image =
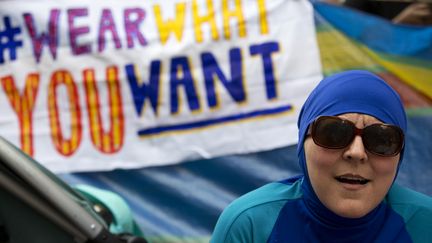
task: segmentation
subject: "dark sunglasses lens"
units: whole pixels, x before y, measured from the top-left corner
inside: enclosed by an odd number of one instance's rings
[[[376,124],[368,126],[364,129],[363,138],[363,142],[367,150],[373,153],[384,156],[392,156],[397,155],[400,151],[403,145],[403,134],[398,127],[382,124]]]
[[[312,134],[313,139],[316,144],[328,148],[342,148],[347,146],[351,141],[354,133],[354,129],[352,125],[348,122],[338,118],[332,117],[321,117],[315,121],[313,129]]]

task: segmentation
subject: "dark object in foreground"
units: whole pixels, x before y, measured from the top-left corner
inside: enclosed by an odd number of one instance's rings
[[[111,243],[146,243],[145,239],[129,234],[114,235],[108,231],[109,224],[98,213],[93,210],[94,205],[88,200],[20,150],[0,136],[0,243],[25,243],[29,242],[38,243]]]

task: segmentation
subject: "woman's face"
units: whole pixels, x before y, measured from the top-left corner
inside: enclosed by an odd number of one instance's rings
[[[372,154],[366,151],[360,136],[356,136],[350,145],[342,149],[327,149],[316,145],[309,135],[304,144],[308,174],[313,188],[320,201],[329,209],[340,216],[351,218],[356,218],[364,216],[375,208],[383,199],[387,193],[393,181],[396,174],[400,154],[392,157],[384,157]],[[382,123],[377,119],[368,115],[353,113],[349,113],[338,116],[351,121],[355,124],[358,129],[376,123]],[[357,183],[349,183],[353,179],[366,179],[367,183],[363,184]]]

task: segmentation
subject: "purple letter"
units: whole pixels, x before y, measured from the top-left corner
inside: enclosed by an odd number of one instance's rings
[[[58,44],[58,21],[60,13],[60,9],[54,9],[50,11],[50,16],[48,26],[48,33],[41,31],[42,32],[38,35],[32,14],[28,13],[23,14],[26,26],[32,40],[33,48],[33,52],[37,62],[39,62],[41,57],[44,44],[48,44],[51,54],[54,60],[56,59],[56,52]]]
[[[68,14],[69,34],[70,44],[72,48],[72,53],[75,55],[85,54],[91,52],[91,45],[89,44],[79,46],[77,42],[77,40],[78,36],[87,33],[89,33],[90,30],[88,26],[82,27],[78,27],[74,26],[74,21],[75,17],[87,16],[89,14],[88,13],[87,9],[83,8],[78,8],[80,9],[71,9],[67,10]]]
[[[145,46],[147,43],[144,37],[139,31],[139,26],[140,24],[143,20],[145,16],[145,12],[143,9],[137,8],[133,8],[135,9],[127,9],[124,11],[124,15],[125,27],[127,38],[128,48],[132,48],[134,45],[133,38],[137,36],[138,40],[142,46]],[[135,19],[133,20],[130,18],[132,14],[136,14],[137,15]]]
[[[110,10],[108,9],[103,9],[103,10],[100,22],[100,27],[98,37],[98,51],[101,52],[105,49],[105,32],[107,31],[111,32],[112,37],[114,42],[117,49],[121,48],[121,43],[117,31],[116,33],[116,28],[115,23]]]

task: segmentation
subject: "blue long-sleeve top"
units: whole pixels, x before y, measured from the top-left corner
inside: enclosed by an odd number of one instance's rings
[[[394,184],[383,201],[378,207],[375,214],[369,214],[367,219],[361,219],[365,222],[352,222],[341,217],[338,225],[328,222],[324,218],[314,214],[308,205],[307,197],[302,190],[303,177],[293,181],[272,182],[237,199],[226,208],[220,217],[212,236],[211,243],[230,243],[301,242],[407,242],[432,243],[432,198],[404,187]]]

